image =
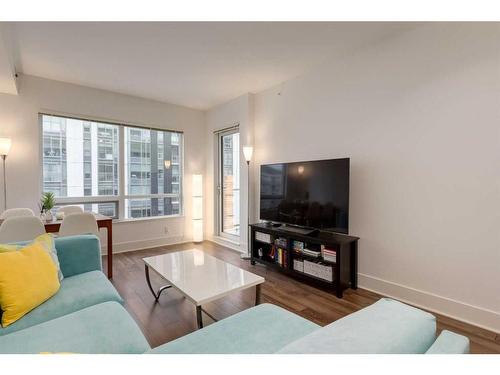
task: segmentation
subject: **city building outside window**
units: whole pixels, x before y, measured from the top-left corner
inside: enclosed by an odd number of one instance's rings
[[[182,133],[122,125],[50,115],[41,114],[43,145],[42,158],[43,192],[51,191],[55,194],[59,206],[70,204],[79,205],[86,211],[92,211],[116,218],[125,219],[178,215],[182,214]],[[123,167],[124,175],[120,176],[121,167]]]

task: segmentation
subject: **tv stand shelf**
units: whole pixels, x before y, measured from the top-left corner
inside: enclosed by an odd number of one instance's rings
[[[335,291],[337,297],[342,298],[344,290],[348,288],[357,289],[357,279],[358,237],[317,230],[308,235],[292,232],[264,223],[250,225],[251,264],[260,263],[306,282]],[[335,254],[332,260],[331,253]],[[320,256],[316,256],[319,251]]]

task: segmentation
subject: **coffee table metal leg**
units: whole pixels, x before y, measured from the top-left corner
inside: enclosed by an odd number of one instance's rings
[[[145,266],[145,270],[146,280],[149,288],[155,299],[155,301],[158,301],[160,296],[163,291],[169,288],[171,288],[171,285],[166,285],[159,288],[158,292],[155,292],[153,288],[152,287],[149,274],[149,268],[146,264]]]
[[[256,286],[256,290],[255,301],[255,305],[259,305],[261,302],[261,285],[259,284],[257,285]]]
[[[197,323],[198,329],[199,329],[203,328],[202,311],[202,307],[200,306],[196,306],[196,313]]]

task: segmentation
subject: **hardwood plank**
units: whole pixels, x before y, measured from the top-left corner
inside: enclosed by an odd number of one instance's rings
[[[331,291],[323,290],[303,283],[262,265],[251,266],[249,260],[241,260],[239,253],[209,241],[199,244],[184,244],[160,247],[124,253],[114,254],[114,274],[113,283],[125,301],[125,306],[137,322],[152,347],[155,347],[185,335],[196,330],[195,306],[174,289],[166,289],[156,304],[147,286],[144,274],[144,265],[142,258],[163,253],[187,249],[196,248],[261,276],[267,279],[261,289],[262,301],[275,304],[323,326],[375,302],[383,296],[363,289],[346,290],[342,299],[338,299]],[[500,335],[490,331],[435,313],[437,320],[438,332],[445,329],[467,336],[471,341],[471,353],[500,353]],[[255,290],[251,289],[235,293],[208,304],[203,308],[216,318],[221,319],[253,306],[254,302]],[[151,279],[153,285],[158,288],[165,283],[152,271]],[[205,326],[211,324],[212,320],[204,314],[203,317]],[[103,268],[106,268],[106,256],[103,256]]]
[[[478,327],[456,320],[452,318],[435,313],[432,314],[438,318],[438,322],[445,324],[450,327],[452,331],[460,330],[469,334],[475,335],[484,338],[488,340],[495,340],[496,334],[483,328]]]
[[[441,321],[438,318],[437,331],[439,333],[444,329],[458,333],[467,336],[470,340],[470,349],[471,353],[476,354],[491,354],[498,353],[500,346],[494,340],[486,339],[476,334],[470,332],[470,330],[460,332],[455,325],[450,325]]]

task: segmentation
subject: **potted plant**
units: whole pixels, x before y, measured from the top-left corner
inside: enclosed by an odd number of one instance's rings
[[[53,220],[52,212],[51,211],[52,209],[55,205],[55,197],[54,193],[50,192],[46,192],[42,194],[41,200],[39,206],[40,207],[42,220],[51,221]]]

